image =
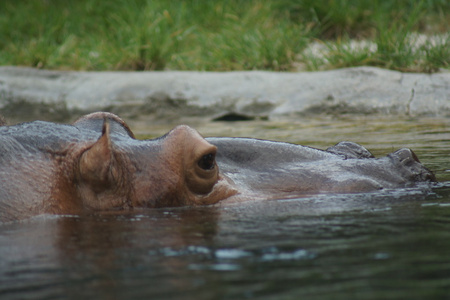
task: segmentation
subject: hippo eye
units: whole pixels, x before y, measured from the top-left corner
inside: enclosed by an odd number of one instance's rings
[[[198,160],[198,165],[201,169],[206,170],[210,170],[214,168],[215,164],[215,157],[214,153],[210,153],[201,157],[199,161]]]

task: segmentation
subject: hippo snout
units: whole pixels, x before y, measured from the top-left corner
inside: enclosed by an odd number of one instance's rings
[[[423,181],[436,181],[435,175],[429,169],[422,165],[416,154],[412,150],[408,148],[402,148],[388,155],[399,167],[404,176],[416,182]]]

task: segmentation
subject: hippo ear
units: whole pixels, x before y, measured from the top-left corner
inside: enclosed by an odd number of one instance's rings
[[[95,112],[84,116],[75,121],[72,125],[73,125],[79,128],[83,128],[95,131],[100,131],[102,128],[106,119],[110,122],[110,130],[116,134],[120,134],[128,136],[134,139],[135,137],[133,133],[127,124],[121,118],[114,114],[106,112]]]
[[[92,186],[96,187],[96,189],[103,189],[108,187],[112,182],[111,174],[113,162],[113,152],[110,134],[110,124],[107,118],[105,119],[102,130],[102,136],[87,150],[80,157],[79,171],[82,180]]]

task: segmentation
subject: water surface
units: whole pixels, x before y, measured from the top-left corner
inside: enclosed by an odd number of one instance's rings
[[[95,299],[388,299],[450,299],[450,196],[449,171],[450,121],[446,119],[410,118],[388,119],[353,117],[343,119],[323,118],[257,122],[191,124],[206,136],[246,136],[287,141],[325,148],[345,139],[363,144],[378,157],[405,146],[413,148],[423,163],[432,169],[442,182],[431,188],[422,185],[416,188],[349,195],[320,195],[309,198],[248,203],[224,207],[179,208],[138,210],[122,214],[95,214],[79,216],[40,216],[24,221],[0,224],[0,299],[77,299],[89,297]],[[154,125],[142,123],[130,124],[142,136],[160,136],[173,125]]]

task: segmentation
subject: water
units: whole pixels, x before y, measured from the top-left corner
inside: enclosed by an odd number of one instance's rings
[[[213,207],[138,210],[124,214],[95,214],[83,216],[39,216],[25,221],[0,224],[0,299],[139,299],[413,299],[450,299],[450,163],[448,159],[450,140],[450,119],[385,119],[358,118],[338,119],[324,118],[277,122],[193,124],[205,135],[249,136],[288,141],[325,148],[341,140],[351,140],[363,144],[378,156],[404,146],[413,148],[423,163],[435,171],[441,182],[430,189],[426,187],[353,195],[321,195],[311,198],[239,204],[223,208]],[[159,135],[171,127],[135,123],[139,133],[149,136]]]

